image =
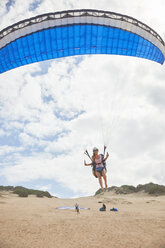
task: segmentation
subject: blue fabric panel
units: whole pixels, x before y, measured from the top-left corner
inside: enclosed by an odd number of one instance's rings
[[[36,32],[34,33],[18,39],[12,42],[0,50],[0,73],[23,65],[36,62],[50,59],[63,57],[76,55],[95,54],[113,54],[130,56],[134,56],[144,58],[155,61],[162,64],[165,60],[164,56],[160,50],[150,42],[139,36],[135,34],[116,28],[102,26],[92,25],[72,25],[70,26],[58,27]]]

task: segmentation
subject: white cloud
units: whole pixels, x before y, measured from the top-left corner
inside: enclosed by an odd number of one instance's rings
[[[1,136],[5,135],[5,131],[4,130],[0,130],[0,136]]]
[[[50,191],[52,187],[51,186],[49,183],[48,185],[44,185],[44,186],[37,185],[36,188],[39,190],[46,191]]]
[[[0,147],[0,156],[4,155],[8,156],[9,153],[12,153],[15,152],[13,153],[20,152],[23,150],[23,147],[17,147],[5,145],[1,146]]]

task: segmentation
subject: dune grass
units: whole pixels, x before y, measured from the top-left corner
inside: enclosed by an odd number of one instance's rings
[[[152,183],[144,184],[145,185],[139,184],[137,187],[129,185],[123,185],[119,187],[115,186],[110,187],[106,190],[109,192],[112,191],[116,193],[117,194],[128,194],[141,192],[148,193],[148,194],[157,196],[161,195],[165,195],[165,186],[163,185],[161,185],[155,184],[151,182]],[[101,193],[101,189],[97,190],[99,191],[96,191],[95,195],[97,195]]]
[[[41,197],[39,198],[45,197],[52,198],[51,194],[47,191],[43,191],[39,190],[30,189],[20,186],[12,187],[14,186],[0,186],[0,191],[10,191],[15,194],[19,195],[21,197],[28,197],[30,195],[36,195],[36,197]]]

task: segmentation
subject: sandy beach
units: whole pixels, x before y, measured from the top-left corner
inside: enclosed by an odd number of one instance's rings
[[[76,199],[40,198],[33,196],[26,198],[21,198],[11,193],[5,192],[1,192],[0,199],[0,248],[88,248],[106,247],[119,248],[165,248],[165,196],[153,197],[144,194],[124,195],[115,195],[108,193],[101,195]],[[58,210],[57,207],[62,206],[73,206],[76,202],[82,207],[87,207],[91,210],[81,210],[79,215],[73,210]],[[99,209],[102,205],[103,201],[107,207],[107,212],[100,212]],[[109,209],[113,207],[118,208],[119,212],[110,212]]]

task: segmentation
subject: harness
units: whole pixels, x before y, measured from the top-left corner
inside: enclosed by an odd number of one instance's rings
[[[95,163],[95,165],[101,165],[103,163]]]
[[[104,168],[106,173],[107,172],[106,165],[106,163],[104,159],[104,155],[103,154],[99,154],[101,155],[102,162],[101,163],[97,163],[93,162],[92,167],[93,167],[92,170],[93,175],[97,178],[98,178],[96,174],[96,165],[104,164],[102,165],[104,166],[103,169],[100,171],[98,171],[102,177],[103,175],[102,176],[102,171]]]

